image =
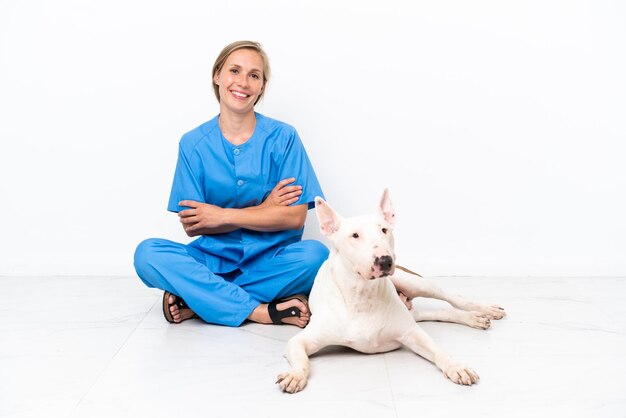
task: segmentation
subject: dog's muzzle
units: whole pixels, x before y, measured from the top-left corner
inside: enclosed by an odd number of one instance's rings
[[[393,274],[395,269],[394,260],[390,255],[382,255],[384,256],[379,256],[375,258],[374,262],[373,275],[371,278],[372,279],[383,277]]]

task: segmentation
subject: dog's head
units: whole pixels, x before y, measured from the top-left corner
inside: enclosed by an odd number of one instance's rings
[[[315,198],[317,216],[319,221],[321,231],[333,244],[336,250],[345,261],[350,264],[354,272],[363,278],[369,280],[392,275],[395,269],[395,258],[393,232],[393,226],[395,222],[395,216],[387,188],[384,190],[379,206],[378,211],[374,214],[349,218],[343,218],[320,197]]]

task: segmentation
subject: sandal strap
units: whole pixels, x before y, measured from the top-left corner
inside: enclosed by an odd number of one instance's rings
[[[169,307],[176,305],[180,309],[186,309],[191,310],[191,309],[184,300],[180,297],[172,293],[165,291],[163,298],[163,313],[166,320],[171,323],[175,323],[169,309]],[[170,295],[176,299],[174,303],[170,304],[168,300]],[[179,321],[182,322],[188,319],[199,318],[199,317],[194,311],[194,315],[192,317]]]
[[[268,311],[270,318],[275,325],[284,325],[281,319],[292,317],[301,317],[301,310],[295,306],[282,310],[277,310],[277,304],[285,302],[292,300],[297,299],[306,304],[306,298],[300,297],[296,295],[296,296],[286,298],[275,301],[268,304]]]
[[[174,295],[173,295],[176,299],[174,303],[174,305],[178,306],[180,310],[181,309],[191,309],[187,304],[181,297]]]
[[[176,300],[174,304],[175,305],[179,307],[179,309],[186,309],[191,310],[193,311],[189,306],[181,297],[174,295],[176,299]],[[199,318],[199,316],[194,312],[194,313],[193,317],[187,319],[195,318]]]

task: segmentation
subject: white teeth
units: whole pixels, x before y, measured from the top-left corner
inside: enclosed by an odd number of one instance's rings
[[[248,97],[248,95],[238,92],[234,91],[232,91],[232,94],[236,95],[236,96],[244,98]]]

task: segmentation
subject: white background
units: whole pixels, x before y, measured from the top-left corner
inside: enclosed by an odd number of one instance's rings
[[[219,109],[210,85],[210,69],[221,48],[236,39],[260,40],[269,55],[274,74],[259,112],[294,125],[300,133],[330,203],[345,216],[373,211],[385,186],[390,189],[398,217],[396,238],[399,262],[428,275],[626,275],[625,123],[626,103],[626,5],[619,1],[328,1],[158,1],[0,0],[0,275],[133,275],[132,256],[137,243],[150,236],[188,242],[175,216],[166,210],[180,135],[216,115]],[[305,236],[319,238],[314,211],[310,212]]]

